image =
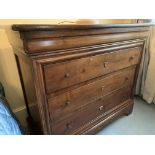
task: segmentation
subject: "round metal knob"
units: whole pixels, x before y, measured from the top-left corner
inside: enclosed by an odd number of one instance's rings
[[[105,86],[103,86],[102,85],[101,90],[104,91]]]
[[[99,109],[101,111],[105,108],[102,106],[100,106]]]
[[[85,73],[87,71],[84,69],[82,69],[82,73]]]
[[[128,81],[130,79],[127,77],[125,77],[125,81]]]
[[[108,62],[104,62],[103,64],[105,69],[106,68],[108,64]]]
[[[65,104],[66,106],[70,105],[70,101],[66,101]]]
[[[131,56],[129,59],[129,61],[132,61],[134,58],[134,56]]]
[[[68,74],[67,72],[65,75],[66,78],[69,78],[70,76],[69,72]]]
[[[71,127],[72,127],[70,123],[67,123],[66,126],[69,130]]]

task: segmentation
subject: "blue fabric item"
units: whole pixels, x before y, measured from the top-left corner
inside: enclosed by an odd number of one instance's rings
[[[0,135],[21,135],[21,131],[17,122],[15,119],[12,115],[9,109],[5,103],[2,103],[4,102],[0,100]]]

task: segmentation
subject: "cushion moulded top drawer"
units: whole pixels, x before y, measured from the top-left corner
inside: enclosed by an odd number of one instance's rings
[[[140,58],[141,48],[142,47],[135,47],[137,48],[133,48],[122,50],[121,50],[114,52],[106,53],[94,56],[89,56],[89,57],[72,60],[54,64],[55,63],[52,63],[45,65],[43,69],[44,71],[45,85],[46,91],[48,94],[61,89],[69,87],[74,85],[106,74],[121,69],[125,68],[138,63]]]

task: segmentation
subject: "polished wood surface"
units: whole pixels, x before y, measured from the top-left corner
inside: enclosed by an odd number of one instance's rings
[[[33,54],[51,51],[53,50],[68,49],[79,47],[94,45],[107,43],[117,41],[121,41],[125,40],[142,38],[143,40],[147,35],[147,33],[149,29],[149,24],[125,24],[119,25],[114,25],[62,25],[14,25],[13,28],[15,30],[19,30],[22,38],[26,41],[24,41],[24,46],[25,52],[27,52]],[[50,30],[50,32],[48,31],[46,30]]]
[[[136,81],[136,77],[138,70],[138,66],[140,62],[144,44],[147,38],[149,32],[150,26],[149,24],[123,24],[121,25],[13,25],[13,30],[20,32],[20,36],[23,41],[23,48],[14,46],[14,49],[18,62],[19,69],[21,73],[21,80],[23,84],[23,92],[25,92],[27,107],[34,122],[37,122],[37,127],[41,126],[41,131],[45,134],[93,134],[100,130],[107,124],[122,115],[127,115],[132,112],[133,104],[133,97]],[[32,102],[37,104],[37,106],[32,106]],[[36,126],[33,122],[32,125]]]
[[[60,29],[68,30],[83,29],[85,30],[92,29],[90,30],[94,29],[98,29],[115,28],[133,28],[135,29],[136,27],[140,28],[142,27],[148,29],[149,29],[149,26],[153,25],[150,23],[141,23],[139,24],[105,24],[107,25],[103,24],[86,25],[56,25],[40,24],[16,24],[12,26],[12,29],[16,31],[36,31],[43,30],[41,31],[56,30],[62,30]]]
[[[79,128],[84,128],[89,125],[90,121],[91,123],[95,123],[99,118],[105,119],[104,118],[108,113],[113,111],[116,107],[122,105],[119,103],[122,103],[130,98],[131,90],[131,85],[127,85],[127,86],[119,90],[113,92],[103,97],[92,103],[90,103],[86,106],[81,108],[72,114],[72,116],[67,118],[62,121],[58,122],[60,123],[53,124],[53,134],[74,134],[75,131],[77,135],[78,133]],[[115,98],[115,102],[114,100]]]
[[[126,70],[114,73],[109,75],[105,77],[103,77],[88,84],[77,88],[62,94],[48,99],[49,106],[52,118],[53,118],[53,122],[56,122],[65,118],[69,115],[73,115],[76,111],[87,104],[88,104],[116,90],[122,87],[126,84],[130,84],[130,86],[133,82],[135,71],[135,65],[134,67],[126,69]],[[84,94],[82,97],[81,94]]]
[[[136,32],[132,33],[110,34],[104,35],[105,36],[99,34],[99,35],[84,36],[70,37],[66,37],[65,41],[63,38],[54,38],[52,41],[50,38],[42,39],[37,39],[27,40],[27,41],[24,45],[27,52],[32,53],[32,54],[45,52],[51,50],[69,49],[77,47],[89,46],[92,45],[101,44],[118,41],[126,40],[131,39],[144,38],[147,36],[147,32]]]
[[[140,54],[141,48],[136,48],[132,49],[128,49],[109,53],[103,54],[98,55],[85,58],[78,59],[55,64],[52,63],[44,66],[45,81],[46,89],[47,93],[48,93],[74,85],[91,79],[100,76],[104,75],[117,70],[125,68],[138,63],[140,58]],[[59,85],[56,84],[59,83]]]

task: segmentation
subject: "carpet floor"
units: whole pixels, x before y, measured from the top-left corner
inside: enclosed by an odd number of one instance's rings
[[[155,135],[155,104],[148,104],[143,100],[138,97],[135,97],[134,102],[134,106],[132,114],[131,114],[128,116],[123,116],[120,118],[114,121],[99,132],[98,131],[97,135]]]

